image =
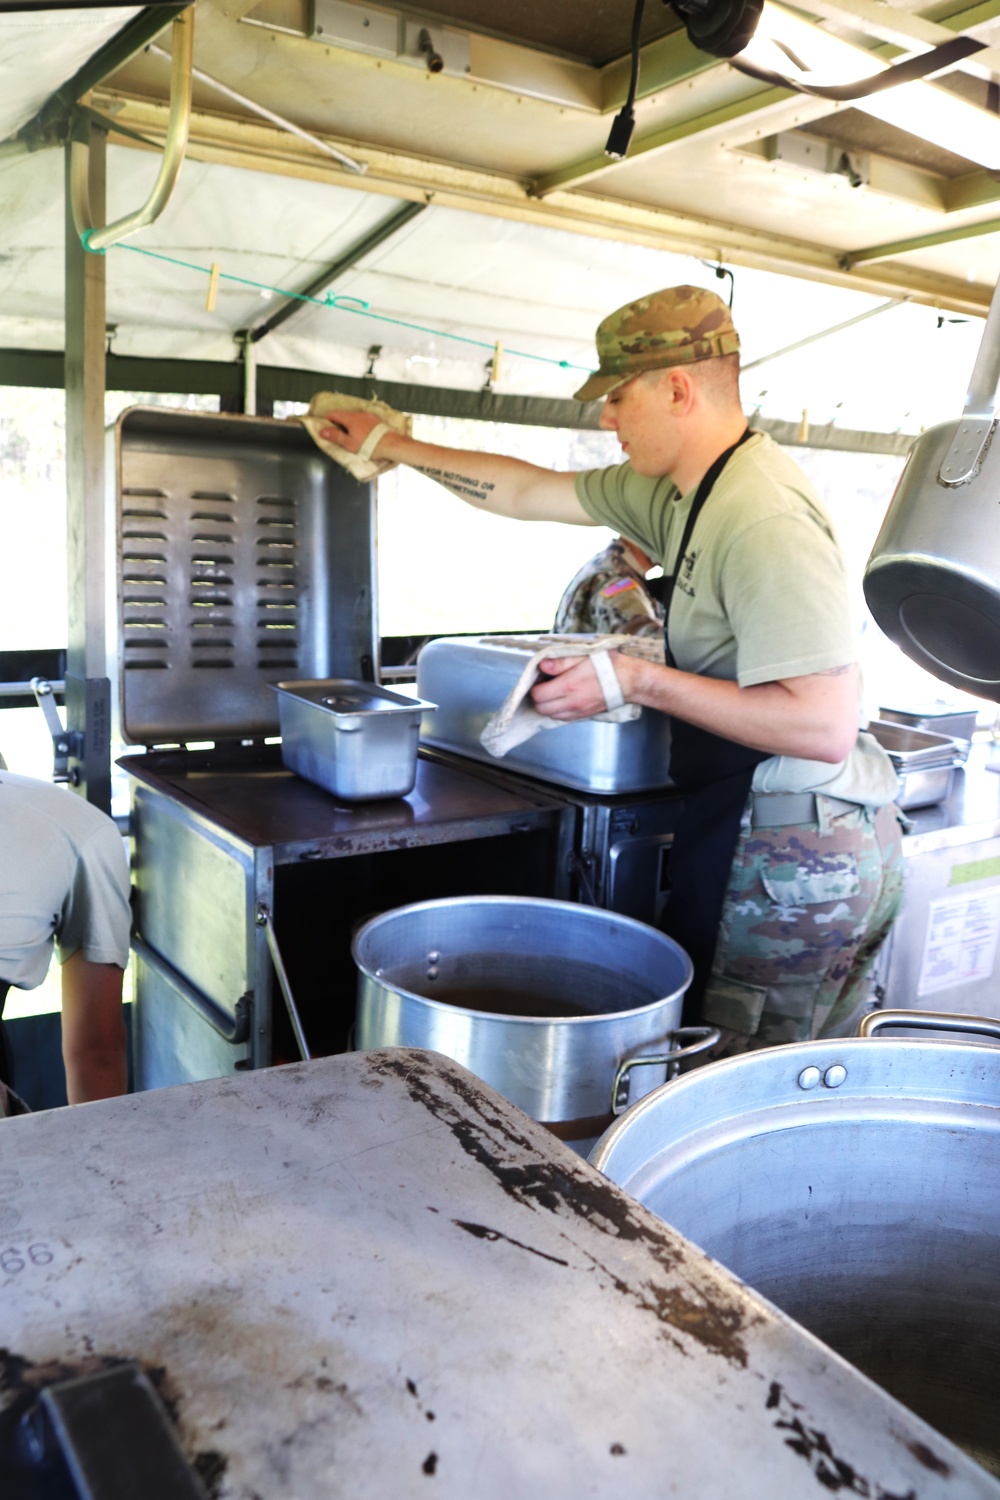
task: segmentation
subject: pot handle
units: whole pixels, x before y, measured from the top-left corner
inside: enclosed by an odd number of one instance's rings
[[[612,1093],[612,1114],[618,1116],[628,1108],[629,1076],[632,1069],[644,1066],[667,1065],[670,1070],[668,1078],[673,1076],[674,1070],[672,1066],[684,1058],[703,1053],[717,1044],[721,1035],[719,1028],[702,1026],[698,1027],[680,1027],[662,1040],[667,1044],[676,1039],[693,1038],[691,1042],[667,1053],[626,1056],[620,1063],[615,1074]]]
[[[917,1029],[940,1030],[979,1034],[1000,1040],[1000,1020],[974,1015],[900,1009],[889,1009],[871,1012],[863,1017],[857,1028],[857,1035],[864,1038],[871,1037],[881,1030],[890,1027],[903,1026]]]

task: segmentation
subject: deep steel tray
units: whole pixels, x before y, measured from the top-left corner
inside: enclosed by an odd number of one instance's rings
[[[956,753],[955,741],[949,736],[881,720],[872,720],[868,726],[868,730],[888,754],[897,772],[901,774],[915,769],[954,765]]]
[[[291,770],[347,801],[405,796],[414,788],[420,720],[424,712],[433,712],[436,705],[376,685],[344,679],[324,679],[275,683],[278,695],[283,761]]]
[[[879,709],[880,719],[950,737],[954,740],[956,756],[964,761],[968,759],[977,718],[977,709],[960,709],[931,704],[906,708],[890,708],[883,706]]]
[[[933,767],[917,768],[899,773],[899,791],[895,800],[898,807],[904,811],[935,805],[947,800],[953,789],[956,772],[955,763]]]
[[[114,486],[118,546],[117,673],[122,736],[131,744],[156,744],[259,737],[278,734],[278,704],[268,685],[287,678],[374,678],[378,667],[373,487],[354,480],[320,451],[299,424],[258,418],[136,407],[124,412],[110,433],[109,477]]]
[[[610,794],[646,791],[669,786],[670,721],[667,715],[645,708],[637,720],[619,724],[590,719],[539,732],[498,761],[480,744],[481,731],[514,686],[538,642],[533,638],[520,647],[479,638],[440,638],[423,647],[418,659],[417,692],[438,705],[437,712],[423,721],[420,742],[461,754],[482,762],[584,792]]]

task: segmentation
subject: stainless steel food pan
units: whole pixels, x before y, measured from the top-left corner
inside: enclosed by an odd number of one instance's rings
[[[954,740],[956,757],[964,761],[968,758],[977,718],[977,709],[960,709],[937,705],[923,705],[905,709],[899,708],[879,707],[880,719],[897,723],[913,728],[949,736]]]
[[[481,745],[480,737],[488,720],[502,705],[538,644],[534,637],[523,645],[501,644],[482,638],[440,638],[427,644],[418,655],[417,691],[438,703],[438,713],[422,727],[422,739],[429,744],[582,792],[609,794],[654,790],[669,785],[670,717],[645,707],[639,718],[623,724],[589,719],[541,731],[498,761]]]
[[[912,728],[899,724],[882,720],[873,720],[867,728],[887,752],[898,774],[920,767],[935,767],[945,765],[953,765],[955,757],[955,744],[950,736]]]
[[[370,683],[344,679],[277,682],[283,761],[290,769],[346,801],[405,796],[414,786],[421,714],[433,711],[435,705]]]
[[[897,806],[903,811],[937,804],[946,800],[951,794],[957,769],[953,763],[948,765],[910,769],[899,773],[899,791],[895,799]]]

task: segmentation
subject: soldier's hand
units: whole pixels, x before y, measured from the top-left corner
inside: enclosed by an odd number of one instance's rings
[[[549,658],[542,661],[540,667],[552,680],[538,683],[531,691],[531,697],[538,711],[550,717],[568,721],[588,717],[606,710],[607,704],[593,664],[588,656]],[[610,654],[616,669],[622,657],[616,652]]]
[[[333,410],[324,414],[323,420],[327,424],[320,431],[320,437],[352,453],[358,453],[369,433],[379,424],[379,418],[370,412],[359,410]]]

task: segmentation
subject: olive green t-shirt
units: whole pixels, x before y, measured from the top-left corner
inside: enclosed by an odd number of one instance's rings
[[[742,687],[827,671],[856,661],[845,564],[830,520],[803,472],[766,434],[755,433],[730,457],[699,517],[679,572],[669,616],[669,644],[677,666],[684,671],[736,682]],[[575,491],[592,518],[634,540],[671,575],[695,490],[682,495],[670,479],[641,477],[627,464],[578,474]],[[890,762],[870,736],[861,735],[853,754],[841,766],[777,756],[759,766],[753,782],[757,791],[817,791],[877,806],[892,799],[897,781]]]

